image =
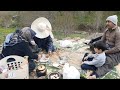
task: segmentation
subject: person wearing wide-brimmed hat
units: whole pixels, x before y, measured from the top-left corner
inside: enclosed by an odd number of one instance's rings
[[[34,38],[33,38],[35,42],[38,46],[40,48],[43,50],[44,50],[48,53],[50,54],[55,51],[53,43],[54,35],[53,37],[52,28],[50,23],[46,18],[42,17],[39,17],[41,18],[38,18],[34,21],[33,22],[31,25],[31,29],[36,32],[36,34]]]

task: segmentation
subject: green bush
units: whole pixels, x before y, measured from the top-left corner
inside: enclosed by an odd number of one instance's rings
[[[0,44],[4,42],[6,35],[15,31],[15,28],[0,28]]]

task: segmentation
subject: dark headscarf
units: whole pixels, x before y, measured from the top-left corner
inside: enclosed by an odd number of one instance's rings
[[[27,41],[30,42],[34,39],[32,38],[37,34],[29,27],[23,27],[25,28],[21,29],[22,33],[22,37]]]
[[[6,36],[6,39],[4,43],[4,46],[12,46],[23,41],[27,42],[31,42],[32,41],[34,36],[35,36],[36,33],[30,28],[29,27],[25,27],[22,29],[17,29],[14,33],[10,34],[7,35],[9,35],[8,39]],[[6,42],[7,42],[7,43],[6,44]]]

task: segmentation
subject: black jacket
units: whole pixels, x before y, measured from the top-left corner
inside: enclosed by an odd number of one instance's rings
[[[16,55],[24,57],[25,56],[29,56],[28,60],[29,59],[38,59],[38,55],[33,53],[30,48],[29,45],[29,43],[24,41],[21,42],[16,44],[17,45],[11,46],[6,46],[6,48],[2,50],[2,55],[3,53],[4,57],[11,55]]]
[[[38,46],[40,48],[43,50],[46,50],[46,52],[51,51],[53,51],[54,48],[52,39],[49,35],[48,37],[42,39],[35,37],[33,38],[35,42]]]

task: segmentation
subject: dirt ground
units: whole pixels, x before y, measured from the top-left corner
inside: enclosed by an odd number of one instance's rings
[[[73,47],[69,48],[64,48],[59,46],[59,49],[55,52],[52,54],[53,55],[49,57],[49,60],[53,63],[59,63],[58,60],[59,62],[61,57],[62,58],[68,63],[72,66],[73,66],[77,69],[80,70],[80,67],[81,61],[83,57],[86,52],[91,52],[88,50],[89,46],[88,46],[83,43],[85,40],[81,39],[77,40],[79,39],[75,40],[71,39],[69,40],[73,42],[71,43],[74,43]],[[59,45],[59,41],[57,41],[57,45]],[[32,78],[30,77],[30,79],[34,79]],[[78,46],[80,47],[77,47]]]

